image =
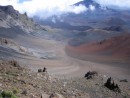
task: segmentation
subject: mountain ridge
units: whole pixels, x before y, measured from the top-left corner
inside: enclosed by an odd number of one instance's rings
[[[18,13],[20,12],[16,10],[12,7],[14,6],[9,5],[7,6],[0,6],[0,27],[9,28],[17,26],[23,30],[24,31],[30,33],[30,32],[34,32],[40,30],[45,30],[45,28],[38,24],[31,18],[28,17],[26,11],[24,14]]]
[[[100,4],[99,4],[92,0],[85,0],[81,1],[73,5],[79,6],[81,4],[87,7],[87,8],[91,5],[95,7],[97,9],[99,9],[101,7]]]

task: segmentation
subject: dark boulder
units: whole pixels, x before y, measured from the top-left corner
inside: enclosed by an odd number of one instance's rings
[[[106,87],[111,90],[116,92],[121,93],[121,91],[118,85],[118,83],[117,85],[111,77],[110,78],[109,77],[104,85]]]
[[[128,80],[126,79],[122,79],[124,80],[120,80],[120,82],[128,82]]]
[[[47,68],[45,67],[42,69],[38,69],[39,74],[40,73],[43,72],[47,72]]]
[[[39,74],[41,71],[42,73],[42,69],[38,69]]]
[[[44,67],[43,72],[47,72],[47,68]]]
[[[92,79],[95,75],[97,75],[99,74],[95,71],[90,71],[86,73],[84,77],[88,79]]]

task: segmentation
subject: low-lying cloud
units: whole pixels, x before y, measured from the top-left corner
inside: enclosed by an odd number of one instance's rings
[[[13,5],[15,9],[21,12],[22,13],[26,12],[30,17],[37,16],[41,18],[47,18],[47,17],[55,15],[58,16],[63,15],[61,14],[72,13],[79,14],[84,12],[88,10],[92,10],[91,11],[95,10],[95,6],[91,5],[88,6],[88,9],[86,6],[82,5],[77,5],[79,6],[73,5],[78,2],[82,1],[84,0],[0,0],[0,5]],[[100,6],[106,6],[114,8],[128,9],[129,8],[130,10],[130,0],[92,0],[100,4],[102,5]]]
[[[130,9],[130,0],[93,0],[95,1],[102,5],[102,6],[106,6],[116,9],[118,8],[123,9]]]
[[[39,18],[44,18],[55,15],[59,15],[69,13],[73,13],[78,14],[83,12],[87,10],[89,8],[87,8],[83,5],[76,6],[72,4],[74,4],[80,1],[83,1],[81,0],[25,0],[21,2],[21,0],[20,1],[18,0],[0,0],[0,5],[13,5],[15,9],[21,12],[22,13],[26,12],[30,17],[37,16],[41,17]]]

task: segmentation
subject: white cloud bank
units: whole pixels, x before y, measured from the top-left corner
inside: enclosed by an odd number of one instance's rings
[[[91,11],[95,10],[95,7],[91,5],[87,8],[83,5],[76,6],[72,5],[80,1],[84,1],[82,0],[0,0],[0,5],[13,5],[15,9],[21,12],[22,13],[27,12],[27,14],[31,17],[35,16],[39,16],[40,18],[44,18],[54,15],[60,16],[59,15],[71,12],[72,13],[78,14],[84,12],[88,10],[93,10]],[[130,10],[130,0],[92,0],[97,2],[103,6],[107,6],[115,8],[119,7],[120,8],[126,8],[124,9],[129,8]],[[21,1],[23,2],[20,2]]]
[[[130,0],[93,0],[95,1],[102,5],[103,6],[108,6],[114,8],[114,6],[116,10],[116,6],[117,7],[121,9],[130,9]]]
[[[13,5],[15,9],[21,12],[22,13],[27,12],[28,15],[32,17],[33,16],[38,16],[42,18],[44,18],[54,15],[59,15],[70,12],[77,14],[81,13],[87,10],[87,9],[84,5],[74,6],[73,4],[77,3],[78,2],[83,0],[27,0],[21,3],[19,3],[19,0],[0,0],[0,5]]]

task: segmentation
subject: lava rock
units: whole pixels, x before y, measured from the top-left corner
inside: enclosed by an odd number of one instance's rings
[[[38,69],[39,74],[41,71],[42,73],[42,69]]]
[[[106,87],[111,90],[116,92],[121,93],[121,91],[118,85],[118,83],[117,85],[111,77],[110,78],[109,77],[104,85]]]
[[[38,69],[39,74],[40,73],[43,72],[47,72],[47,68],[45,67],[42,69]]]
[[[126,79],[122,79],[124,80],[120,80],[120,82],[128,82],[128,80]]]
[[[95,75],[97,75],[99,74],[95,71],[89,71],[88,73],[87,71],[87,75],[86,73],[84,77],[88,79],[92,79]]]
[[[27,90],[23,90],[22,93],[23,95],[27,95]]]
[[[43,72],[47,72],[47,68],[44,67]]]

